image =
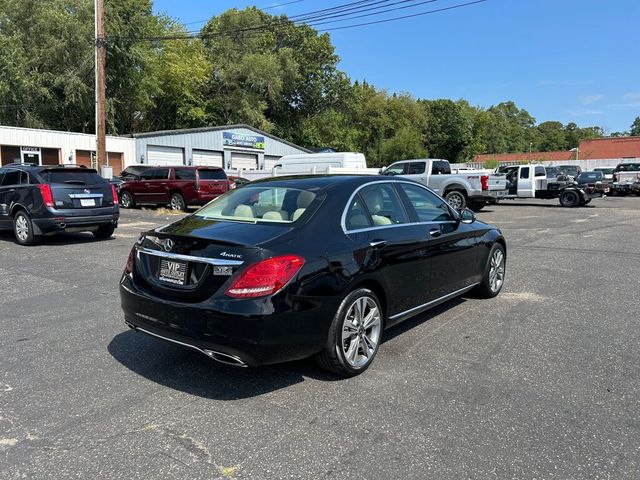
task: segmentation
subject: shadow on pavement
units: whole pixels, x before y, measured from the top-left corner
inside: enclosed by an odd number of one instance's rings
[[[49,246],[54,245],[75,245],[100,242],[98,243],[113,241],[116,237],[112,237],[108,239],[96,239],[91,232],[83,232],[79,233],[62,233],[50,236],[43,236],[39,245]],[[17,245],[13,231],[4,231],[0,233],[0,242],[10,242]],[[34,248],[32,247],[24,247],[27,248]]]
[[[295,362],[257,368],[243,368],[228,366],[218,363],[195,351],[129,330],[115,336],[108,346],[109,353],[126,368],[151,381],[179,391],[206,398],[221,400],[235,400],[263,395],[304,381],[308,377],[324,381],[336,381],[341,379],[319,369],[311,359]]]

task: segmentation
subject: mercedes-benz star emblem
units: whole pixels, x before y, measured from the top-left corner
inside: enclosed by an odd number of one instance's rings
[[[166,252],[170,252],[173,249],[174,245],[174,241],[170,239],[166,239],[164,242],[164,249]]]
[[[89,189],[84,189],[84,193],[89,194],[91,193]]]

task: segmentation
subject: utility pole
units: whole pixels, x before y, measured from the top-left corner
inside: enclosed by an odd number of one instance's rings
[[[104,26],[104,5],[103,0],[95,0],[95,113],[96,135],[96,158],[98,170],[107,163],[106,152],[106,110],[105,106],[106,100],[105,72],[106,54],[106,42]]]

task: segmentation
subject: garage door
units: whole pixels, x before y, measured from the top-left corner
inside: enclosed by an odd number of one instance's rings
[[[264,168],[267,170],[270,170],[277,164],[281,157],[277,156],[269,156],[265,155],[264,160],[265,164]]]
[[[233,152],[231,154],[231,168],[234,169],[242,168],[243,169],[257,169],[257,155],[253,154],[249,154]]]
[[[89,168],[91,168],[91,153],[90,151],[80,150],[76,150],[75,157],[75,164],[79,166],[83,166]]]
[[[194,166],[212,166],[223,167],[223,160],[224,156],[222,152],[213,151],[205,150],[193,150],[192,157]]]
[[[147,147],[147,163],[150,165],[184,165],[184,150],[179,147],[155,146],[149,145]]]
[[[108,165],[112,167],[113,174],[118,175],[123,170],[122,157],[123,153],[112,152],[108,152]]]

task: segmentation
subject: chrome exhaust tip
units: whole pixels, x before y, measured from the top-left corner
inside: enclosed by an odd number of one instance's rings
[[[235,356],[223,353],[205,349],[203,349],[202,352],[209,357],[218,362],[229,365],[240,367],[247,367],[247,364],[239,358]]]

